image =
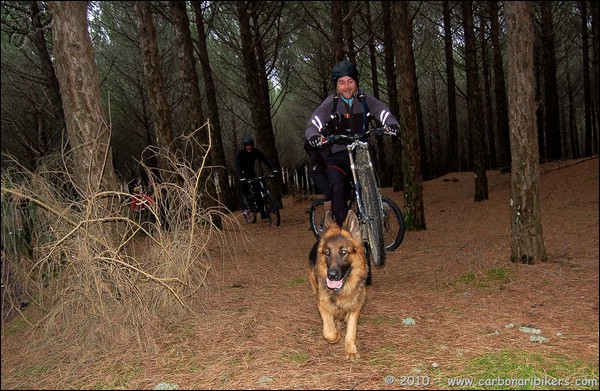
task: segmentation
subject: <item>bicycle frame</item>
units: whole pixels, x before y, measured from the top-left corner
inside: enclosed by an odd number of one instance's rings
[[[246,222],[251,223],[256,222],[256,214],[260,212],[261,216],[266,213],[268,219],[271,225],[279,226],[280,222],[280,216],[279,207],[276,200],[267,187],[265,181],[266,178],[270,178],[275,176],[275,172],[271,172],[265,175],[247,179],[242,179],[242,182],[248,183],[248,193],[244,195],[242,202],[242,211]],[[262,204],[262,208],[258,209],[259,203],[257,196],[261,198]]]
[[[356,149],[360,149],[364,150],[369,154],[369,148],[368,143],[362,141],[356,140],[347,146],[348,151],[349,155],[353,183],[351,185],[353,189],[354,195],[354,199],[356,200],[359,213],[359,219],[362,225],[366,222],[367,215],[364,206],[363,200],[361,194],[361,185],[359,179],[358,181],[356,166]],[[373,167],[370,158],[368,162],[371,168]],[[351,205],[352,200],[349,201],[349,208]]]
[[[354,184],[354,192],[358,209],[359,221],[365,242],[368,246],[369,251],[373,257],[375,265],[382,267],[385,263],[385,252],[382,198],[377,177],[371,159],[368,142],[362,140],[372,134],[384,134],[384,129],[377,128],[368,131],[361,135],[354,135],[350,133],[323,136],[320,144],[345,144],[348,151],[351,171]]]

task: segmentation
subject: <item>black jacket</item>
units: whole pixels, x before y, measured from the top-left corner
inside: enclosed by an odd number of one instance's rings
[[[255,169],[255,163],[257,159],[262,162],[266,165],[272,170],[276,169],[275,165],[268,159],[265,156],[262,152],[254,147],[252,152],[247,152],[245,147],[236,152],[235,160],[236,176],[237,180],[244,178],[253,178],[257,177]]]

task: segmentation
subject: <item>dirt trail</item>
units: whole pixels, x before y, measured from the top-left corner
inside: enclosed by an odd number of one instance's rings
[[[513,351],[535,352],[546,356],[563,355],[598,365],[598,263],[599,258],[598,197],[598,162],[596,158],[580,162],[560,162],[542,166],[541,183],[542,221],[549,262],[532,265],[510,263],[509,218],[510,174],[488,172],[489,200],[473,203],[474,182],[472,173],[453,173],[424,184],[424,194],[427,231],[407,232],[401,247],[389,254],[385,268],[373,270],[373,284],[368,287],[367,302],[359,322],[357,343],[361,358],[353,364],[345,360],[343,343],[329,345],[322,337],[319,315],[307,281],[307,257],[314,240],[308,224],[308,210],[312,199],[296,200],[285,198],[280,227],[270,227],[264,220],[250,226],[237,216],[246,231],[247,242],[237,238],[237,261],[219,263],[210,290],[206,313],[173,326],[173,332],[158,342],[160,353],[147,357],[132,357],[132,362],[119,362],[105,372],[80,364],[79,369],[97,377],[100,385],[120,370],[136,368],[123,388],[151,389],[160,383],[173,383],[184,389],[403,389],[399,382],[387,384],[385,379],[413,376],[430,381],[428,388],[442,388],[446,378],[465,371],[469,360],[490,353]],[[518,330],[521,325],[539,328],[549,343],[531,343],[528,335]],[[403,206],[402,194],[384,188],[384,194]],[[416,322],[411,327],[402,323],[408,317]],[[3,349],[3,388],[5,388],[5,358]],[[36,383],[33,388],[55,387]],[[62,386],[80,388],[71,382]]]

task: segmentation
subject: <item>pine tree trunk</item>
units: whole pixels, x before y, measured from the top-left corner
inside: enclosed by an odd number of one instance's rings
[[[507,1],[505,7],[508,29],[508,95],[511,150],[513,154],[511,182],[512,198],[510,202],[511,212],[511,261],[529,264],[547,260],[543,237],[540,209],[539,178],[539,157],[537,139],[534,65],[533,57],[534,37],[531,15],[531,4],[527,1]]]

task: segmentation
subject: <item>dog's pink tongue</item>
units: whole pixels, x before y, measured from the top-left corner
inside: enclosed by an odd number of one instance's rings
[[[338,281],[333,281],[328,278],[327,279],[327,284],[328,288],[332,289],[336,289],[340,287],[342,285],[343,281],[343,279]]]

